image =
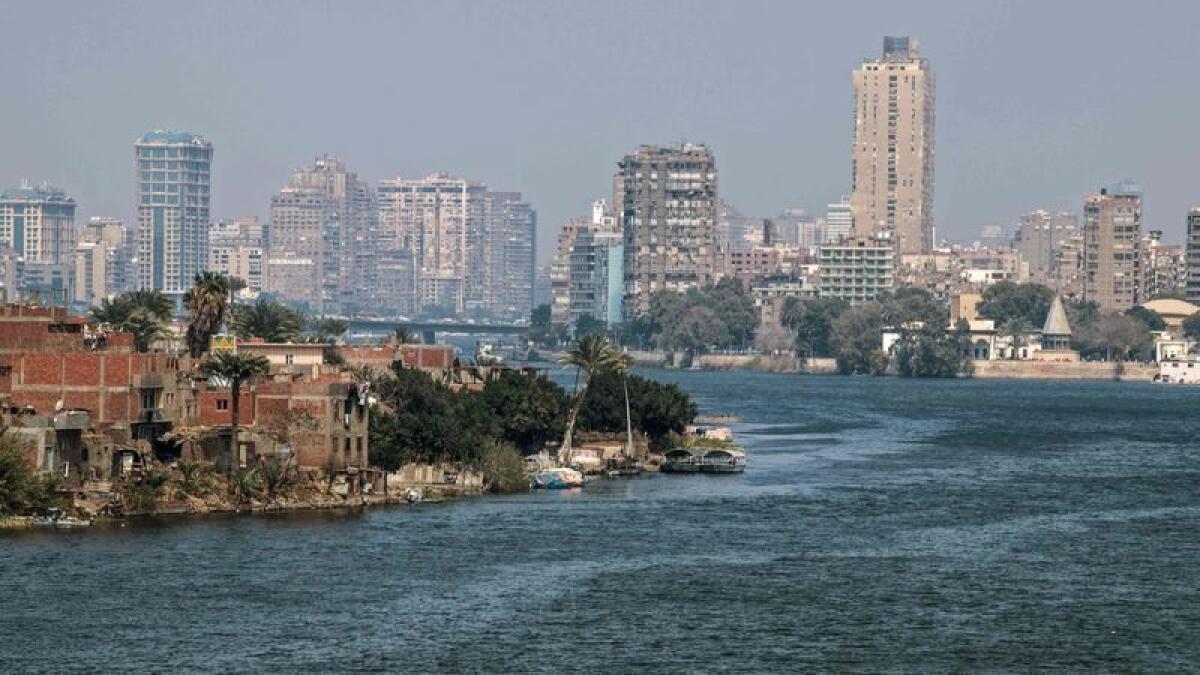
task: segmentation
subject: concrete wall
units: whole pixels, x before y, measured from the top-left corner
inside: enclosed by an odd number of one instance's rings
[[[994,378],[1031,379],[1083,379],[1100,380],[1151,381],[1158,370],[1155,364],[1128,363],[1118,364],[1114,362],[1049,362],[1027,361],[1001,361],[975,361],[974,377],[984,379]]]

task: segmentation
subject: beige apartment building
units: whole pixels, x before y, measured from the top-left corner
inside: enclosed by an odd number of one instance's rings
[[[853,72],[854,124],[852,155],[853,191],[851,201],[855,236],[860,237],[890,236],[900,255],[928,253],[934,245],[933,199],[934,195],[935,76],[927,60],[920,57],[917,42],[907,37],[885,37],[882,58],[864,60]]]
[[[1084,301],[1094,301],[1105,311],[1125,311],[1139,302],[1139,241],[1141,237],[1141,196],[1139,191],[1131,186],[1123,185],[1088,196],[1084,203],[1083,234],[1083,253]]]

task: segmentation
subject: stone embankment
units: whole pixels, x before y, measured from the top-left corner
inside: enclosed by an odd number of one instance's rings
[[[974,377],[982,379],[1071,379],[1094,380],[1151,381],[1159,371],[1156,364],[1100,362],[1071,362],[1015,361],[998,360],[994,361],[975,361]]]

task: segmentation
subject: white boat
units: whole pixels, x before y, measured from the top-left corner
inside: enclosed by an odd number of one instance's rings
[[[583,474],[575,469],[562,467],[544,470],[534,473],[531,478],[533,487],[548,489],[562,489],[582,487],[584,481]]]

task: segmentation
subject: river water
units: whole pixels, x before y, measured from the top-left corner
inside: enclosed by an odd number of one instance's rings
[[[936,670],[959,669],[1179,670],[1200,669],[1200,388],[1105,382],[926,381],[774,375],[651,372],[688,388],[704,412],[739,415],[736,432],[749,451],[749,470],[741,476],[665,476],[591,483],[585,489],[372,510],[363,513],[171,520],[76,532],[0,536],[0,670],[329,671],[795,670],[800,669]]]

